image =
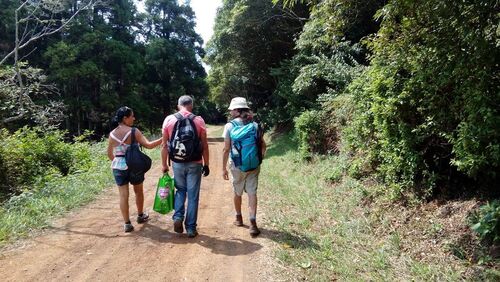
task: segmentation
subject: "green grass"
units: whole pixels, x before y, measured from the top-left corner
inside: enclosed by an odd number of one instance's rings
[[[35,187],[29,191],[13,197],[6,201],[0,207],[0,247],[17,239],[29,236],[33,232],[49,226],[51,221],[57,216],[59,216],[70,210],[90,202],[95,199],[97,195],[105,189],[113,186],[114,182],[110,166],[110,161],[107,159],[106,152],[107,141],[91,145],[93,162],[90,169],[65,176],[53,175],[39,187]],[[144,150],[154,159],[159,159],[160,154],[158,149],[153,150]]]
[[[208,125],[207,123],[207,129],[211,130],[212,128],[216,128],[211,132],[209,137],[221,137],[223,133],[224,125]]]
[[[267,156],[263,164],[259,181],[259,206],[266,215],[265,220],[271,234],[271,239],[276,242],[275,256],[287,269],[291,280],[329,281],[336,279],[354,281],[417,280],[415,281],[438,280],[452,281],[461,279],[460,273],[464,268],[457,269],[439,261],[420,262],[408,257],[402,250],[401,235],[396,232],[390,232],[385,236],[378,235],[377,228],[385,228],[381,223],[384,219],[371,215],[372,209],[361,202],[377,187],[367,187],[357,180],[350,178],[346,169],[346,159],[338,156],[315,158],[309,162],[303,161],[299,155],[296,144],[289,134],[270,142]],[[437,232],[441,229],[437,224],[432,231]]]

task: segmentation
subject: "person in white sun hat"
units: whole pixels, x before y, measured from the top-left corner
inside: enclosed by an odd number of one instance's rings
[[[249,231],[252,237],[259,235],[260,231],[256,223],[258,178],[260,171],[260,165],[265,154],[266,150],[266,144],[263,138],[263,131],[260,125],[253,120],[253,115],[244,97],[236,97],[231,100],[228,110],[230,111],[231,120],[225,125],[223,134],[224,140],[222,175],[225,180],[229,180],[227,167],[229,159],[229,169],[231,172],[231,182],[234,194],[233,198],[236,217],[234,224],[237,226],[244,226],[241,210],[242,198],[243,191],[247,193],[249,201],[249,220],[250,224]]]

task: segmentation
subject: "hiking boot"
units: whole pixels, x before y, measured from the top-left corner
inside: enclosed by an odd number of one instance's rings
[[[189,238],[193,238],[197,236],[198,234],[199,233],[195,230],[189,230],[187,231],[187,235]]]
[[[250,222],[251,224],[249,230],[250,235],[253,237],[255,237],[259,235],[260,233],[260,231],[256,224],[256,221],[255,220],[251,220]]]
[[[144,223],[148,221],[149,220],[149,216],[148,214],[144,212],[144,213],[141,214],[137,216],[137,223]]]
[[[174,220],[174,231],[177,233],[183,233],[183,221],[181,220]]]
[[[124,226],[124,232],[132,232],[134,229],[133,225],[130,223],[125,223]]]
[[[236,218],[234,222],[233,223],[234,225],[239,226],[243,226],[243,222],[242,215],[236,215]]]

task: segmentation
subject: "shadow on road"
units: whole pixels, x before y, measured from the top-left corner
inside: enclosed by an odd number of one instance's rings
[[[171,226],[165,226],[165,228],[161,228],[157,226],[146,223],[141,230],[135,231],[138,236],[146,237],[159,243],[188,244],[198,244],[206,248],[210,249],[212,253],[225,255],[228,256],[234,256],[243,255],[255,252],[262,248],[261,245],[247,240],[235,238],[226,239],[222,239],[205,235],[206,234],[200,233],[196,238],[188,238],[186,233],[178,234],[170,231]]]
[[[196,243],[206,248],[210,249],[212,253],[216,254],[220,254],[228,256],[233,256],[246,255],[257,251],[263,247],[261,245],[253,242],[238,238],[233,238],[222,240],[218,238],[206,236],[207,235],[200,235],[195,238]]]
[[[314,249],[316,250],[320,248],[318,244],[315,242],[308,236],[304,234],[293,234],[288,232],[275,230],[265,229],[261,228],[261,236],[265,238],[269,239],[281,245],[284,245],[289,248],[306,249]]]

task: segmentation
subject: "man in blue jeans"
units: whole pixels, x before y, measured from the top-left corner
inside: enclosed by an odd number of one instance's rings
[[[179,98],[178,103],[178,112],[166,117],[163,123],[162,130],[162,149],[161,154],[162,160],[163,172],[168,172],[170,161],[172,161],[172,167],[175,180],[176,193],[175,194],[174,207],[175,211],[173,215],[174,225],[174,231],[178,233],[184,233],[183,222],[185,227],[188,237],[193,238],[198,235],[197,228],[197,219],[201,179],[201,175],[205,176],[209,176],[209,155],[205,121],[199,116],[192,115],[193,105],[193,100],[190,96],[184,95]],[[186,197],[187,195],[187,213],[185,207]]]

